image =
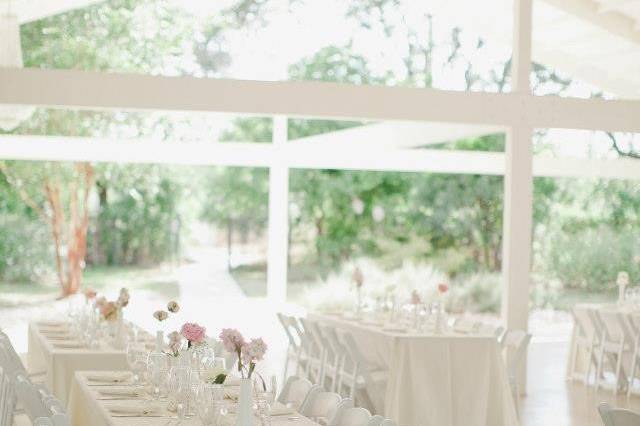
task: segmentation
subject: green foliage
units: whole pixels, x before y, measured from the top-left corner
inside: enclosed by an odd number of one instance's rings
[[[626,271],[630,274],[631,282],[636,283],[640,282],[640,243],[635,233],[631,232],[620,232],[608,226],[601,226],[594,228],[587,228],[574,233],[555,233],[544,256],[544,270],[548,276],[559,279],[567,288],[580,288],[592,291],[602,291],[613,286],[617,275],[619,271]]]
[[[49,231],[45,225],[39,221],[31,219],[25,215],[0,212],[0,280],[7,282],[30,282],[42,277],[52,269],[51,237]]]

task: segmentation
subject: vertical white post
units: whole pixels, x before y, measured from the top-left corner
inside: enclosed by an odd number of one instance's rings
[[[269,203],[268,236],[267,283],[267,296],[271,301],[280,303],[286,301],[288,267],[287,263],[288,243],[288,218],[289,170],[287,164],[273,163],[269,171]],[[283,116],[275,116],[273,120],[273,142],[276,146],[286,144],[288,139],[287,130],[287,118]]]
[[[532,139],[533,129],[525,124],[512,126],[507,130],[505,153],[506,168],[504,178],[503,260],[502,267],[504,285],[502,301],[502,314],[504,323],[508,329],[528,330],[531,251],[533,185],[532,166]],[[514,0],[514,23],[512,69],[513,89],[515,93],[528,94],[530,90],[532,25],[532,0]],[[518,375],[521,392],[525,393],[526,369],[524,366]]]

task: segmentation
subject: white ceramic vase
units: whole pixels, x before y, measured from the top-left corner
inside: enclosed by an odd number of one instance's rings
[[[253,403],[252,380],[248,378],[243,378],[240,382],[240,390],[238,404],[236,426],[253,426],[254,415],[253,414]]]

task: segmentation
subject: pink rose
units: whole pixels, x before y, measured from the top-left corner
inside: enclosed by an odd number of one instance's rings
[[[421,299],[417,291],[418,290],[413,290],[411,294],[411,304],[416,305],[420,304],[421,303]]]
[[[446,283],[440,283],[442,284],[438,284],[438,292],[442,294],[446,293],[448,291],[449,287]]]
[[[84,292],[84,295],[87,300],[91,300],[95,298],[97,294],[96,291],[90,288],[86,288]]]
[[[113,302],[106,302],[100,306],[100,312],[104,319],[108,321],[115,321],[117,318],[117,314],[118,310],[117,305]]]
[[[182,345],[182,336],[179,332],[175,331],[168,335],[169,340],[169,344],[168,346],[170,350],[173,354],[178,354]]]
[[[199,343],[203,342],[206,336],[206,328],[203,327],[195,323],[185,323],[182,327],[180,333],[188,342],[193,343]]]
[[[250,340],[250,342],[242,346],[242,356],[245,363],[254,363],[262,360],[266,352],[267,348],[266,344],[262,338],[256,338]]]
[[[239,331],[235,329],[225,328],[220,333],[219,337],[223,344],[226,350],[231,353],[237,353],[239,349],[245,345],[245,341],[243,336]]]

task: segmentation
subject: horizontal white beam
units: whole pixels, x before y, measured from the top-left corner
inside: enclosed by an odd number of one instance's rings
[[[368,150],[365,156],[357,150],[343,150],[338,156],[334,151],[292,142],[278,145],[267,143],[232,142],[219,143],[211,142],[122,141],[100,139],[34,136],[1,135],[0,140],[0,159],[13,160],[109,162],[122,163],[150,163],[184,165],[259,167],[284,166],[291,168],[364,170],[464,174],[503,175],[505,168],[504,153],[492,152],[417,149],[409,150]],[[600,160],[535,156],[533,164],[533,175],[540,177],[564,177],[621,179],[640,180],[640,161],[630,159]]]
[[[430,89],[348,85],[319,82],[264,82],[184,77],[165,77],[144,75],[114,74],[73,70],[54,70],[2,68],[0,72],[0,104],[22,104],[65,108],[202,111],[333,119],[425,121],[491,125],[525,125],[535,128],[567,128],[635,132],[640,132],[640,101],[570,99],[552,96],[536,97],[528,94],[461,92]]]
[[[45,18],[51,16],[67,12],[74,9],[84,8],[105,0],[12,0],[12,10],[17,16],[21,24]],[[0,6],[6,7],[5,2],[0,1]]]
[[[311,136],[297,139],[293,142],[309,144],[318,144],[327,149],[343,149],[347,148],[352,149],[360,148],[365,150],[374,149],[387,149],[410,148],[480,136],[496,133],[500,133],[505,131],[504,127],[425,122],[380,122]]]
[[[541,0],[551,5],[570,14],[578,17],[610,33],[626,39],[636,44],[640,44],[640,32],[636,31],[636,22],[630,17],[624,14],[613,11],[602,15],[599,4],[592,0]]]

